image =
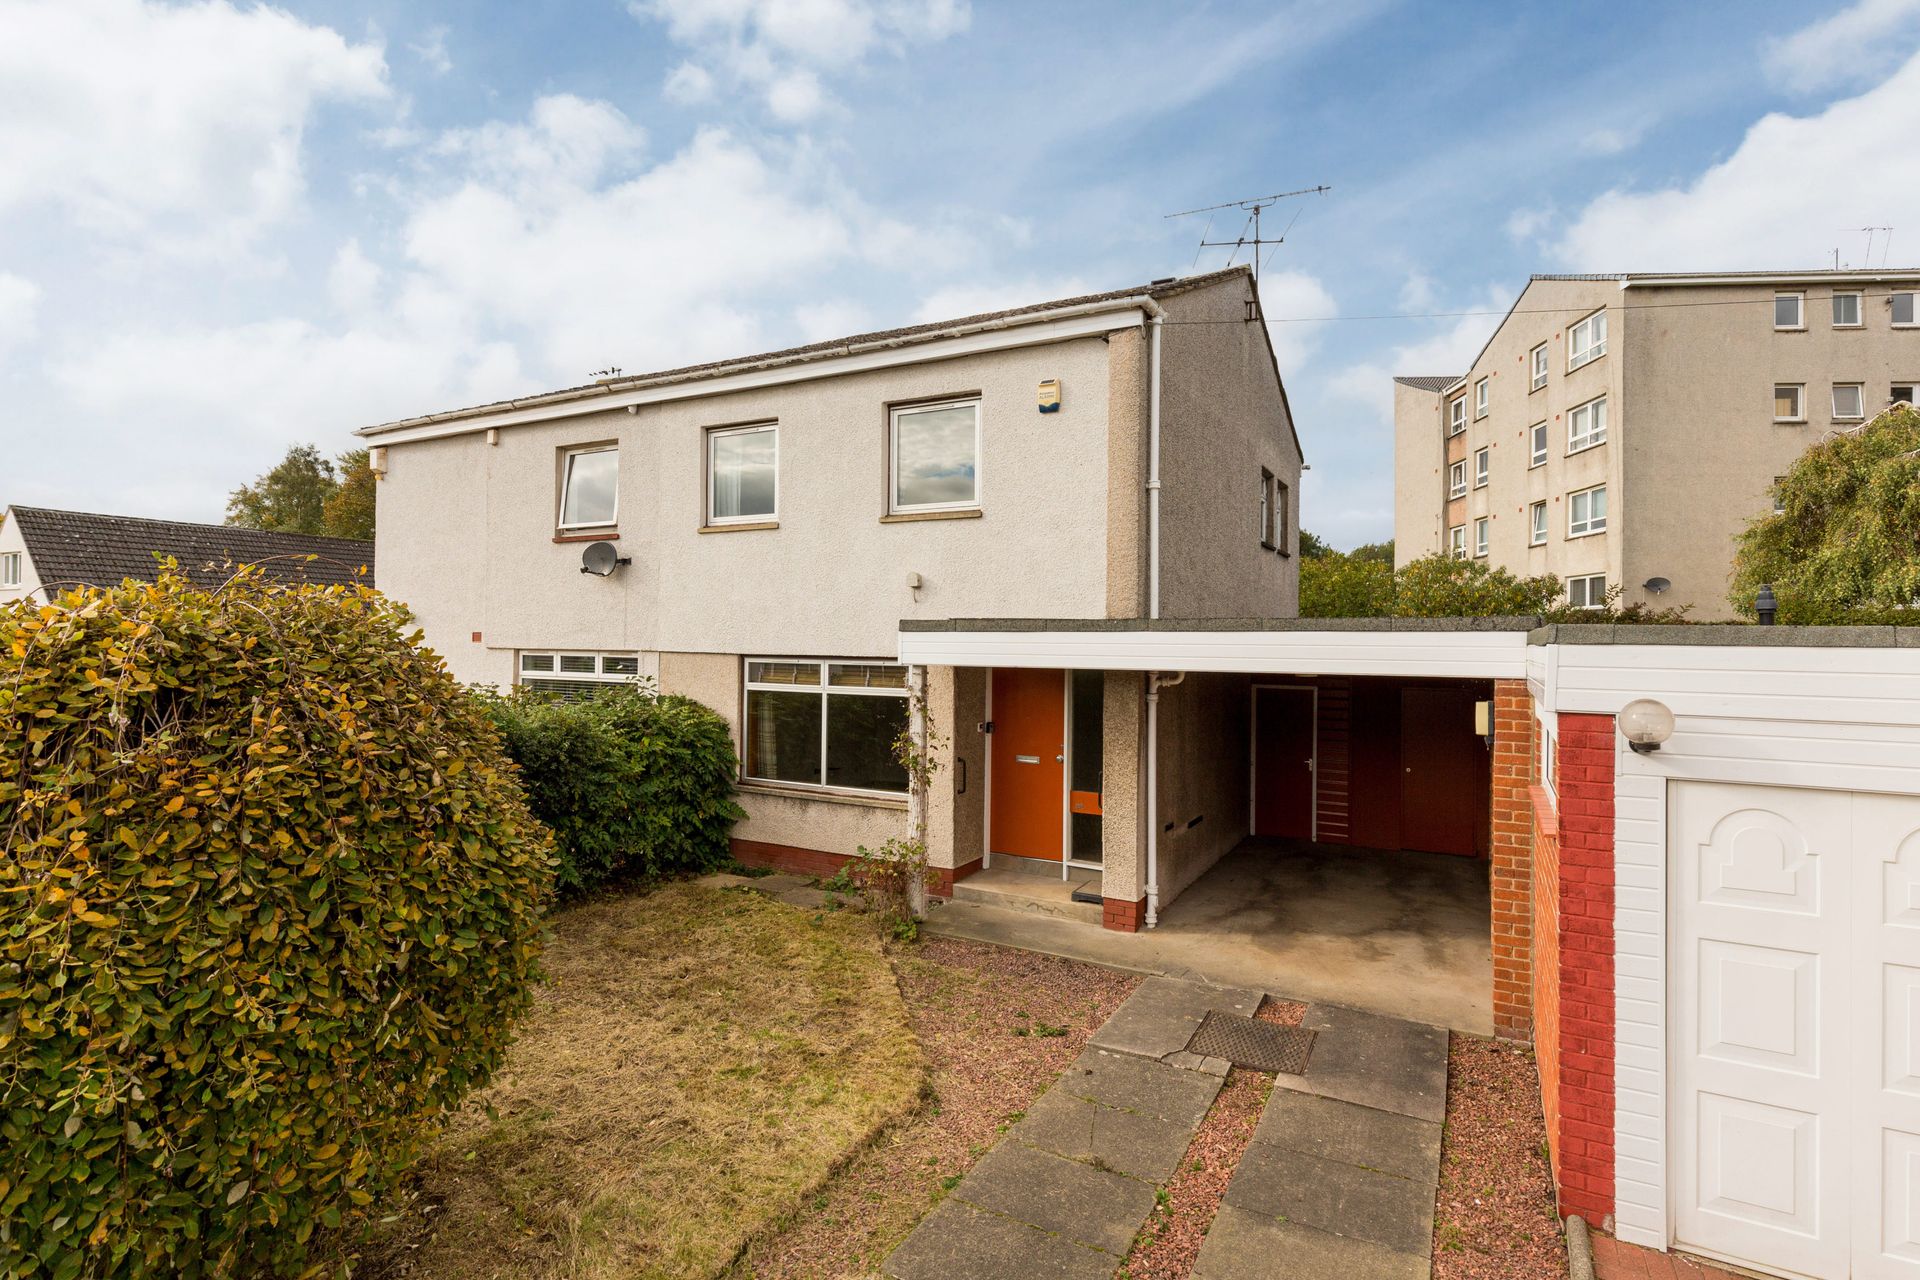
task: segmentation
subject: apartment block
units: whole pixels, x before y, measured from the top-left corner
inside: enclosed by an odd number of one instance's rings
[[[1437,552],[1479,559],[1521,574],[1553,573],[1565,581],[1570,604],[1599,605],[1618,584],[1620,604],[1687,605],[1696,620],[1733,616],[1727,593],[1736,539],[1750,522],[1771,512],[1776,482],[1807,447],[1836,432],[1856,428],[1895,401],[1914,402],[1920,383],[1920,269],[1903,270],[1534,276],[1465,374],[1395,378],[1395,540],[1399,563]]]

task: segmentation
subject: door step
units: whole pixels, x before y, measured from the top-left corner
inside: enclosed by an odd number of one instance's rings
[[[995,875],[990,871],[983,871],[956,883],[953,892],[953,899],[1101,925],[1103,912],[1097,877],[1081,877],[1072,881],[1048,880],[1033,876],[1014,874]]]

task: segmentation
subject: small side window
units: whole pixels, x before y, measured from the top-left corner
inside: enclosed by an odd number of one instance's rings
[[[1486,416],[1489,405],[1489,378],[1480,378],[1475,385],[1475,419]]]
[[[1910,291],[1891,293],[1889,300],[1892,324],[1897,327],[1908,327],[1920,322],[1920,306],[1916,305],[1920,297],[1920,293]]]
[[[1834,327],[1859,327],[1862,323],[1862,314],[1861,310],[1862,294],[1855,292],[1836,292],[1832,297],[1832,323]]]
[[[21,554],[17,552],[0,554],[0,587],[18,587],[21,582]]]
[[[1804,421],[1803,393],[1805,387],[1801,384],[1774,384],[1774,421],[1779,422],[1797,422]]]
[[[1774,297],[1774,322],[1773,327],[1777,330],[1795,330],[1804,328],[1804,295],[1796,292],[1790,293],[1776,293]]]
[[[564,529],[612,526],[617,518],[618,464],[619,452],[617,446],[603,445],[566,450],[562,458],[559,526]]]

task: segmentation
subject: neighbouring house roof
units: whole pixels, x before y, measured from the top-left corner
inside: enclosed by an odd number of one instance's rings
[[[1444,376],[1396,376],[1393,382],[1427,392],[1439,392],[1459,381],[1464,375],[1448,375]]]
[[[1251,268],[1243,264],[1220,271],[1183,277],[1169,277],[1130,287],[1024,305],[1018,307],[832,339],[784,349],[641,374],[627,374],[535,395],[403,419],[362,428],[355,434],[373,437],[400,429],[622,391],[653,384],[709,378],[753,368],[794,364],[852,354],[855,350],[881,346],[903,346],[949,336],[959,330],[1019,323],[1041,323],[1061,311],[1091,309],[1141,298],[1156,300],[1251,274]]]
[[[290,583],[374,585],[374,543],[366,541],[143,518],[15,506],[6,513],[16,523],[40,582],[47,584],[82,583],[103,588],[118,585],[123,579],[150,580],[155,574],[157,554],[174,557],[183,573],[199,586],[216,586],[228,580],[240,564],[256,564],[273,580]]]

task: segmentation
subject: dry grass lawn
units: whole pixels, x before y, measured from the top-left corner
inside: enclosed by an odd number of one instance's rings
[[[651,894],[597,900],[555,915],[545,985],[499,1079],[457,1118],[421,1169],[412,1196],[389,1211],[354,1274],[374,1278],[538,1280],[710,1276],[724,1270],[756,1234],[794,1211],[882,1128],[917,1107],[928,1073],[891,968],[870,923],[855,914],[802,912],[749,892],[677,883]]]

